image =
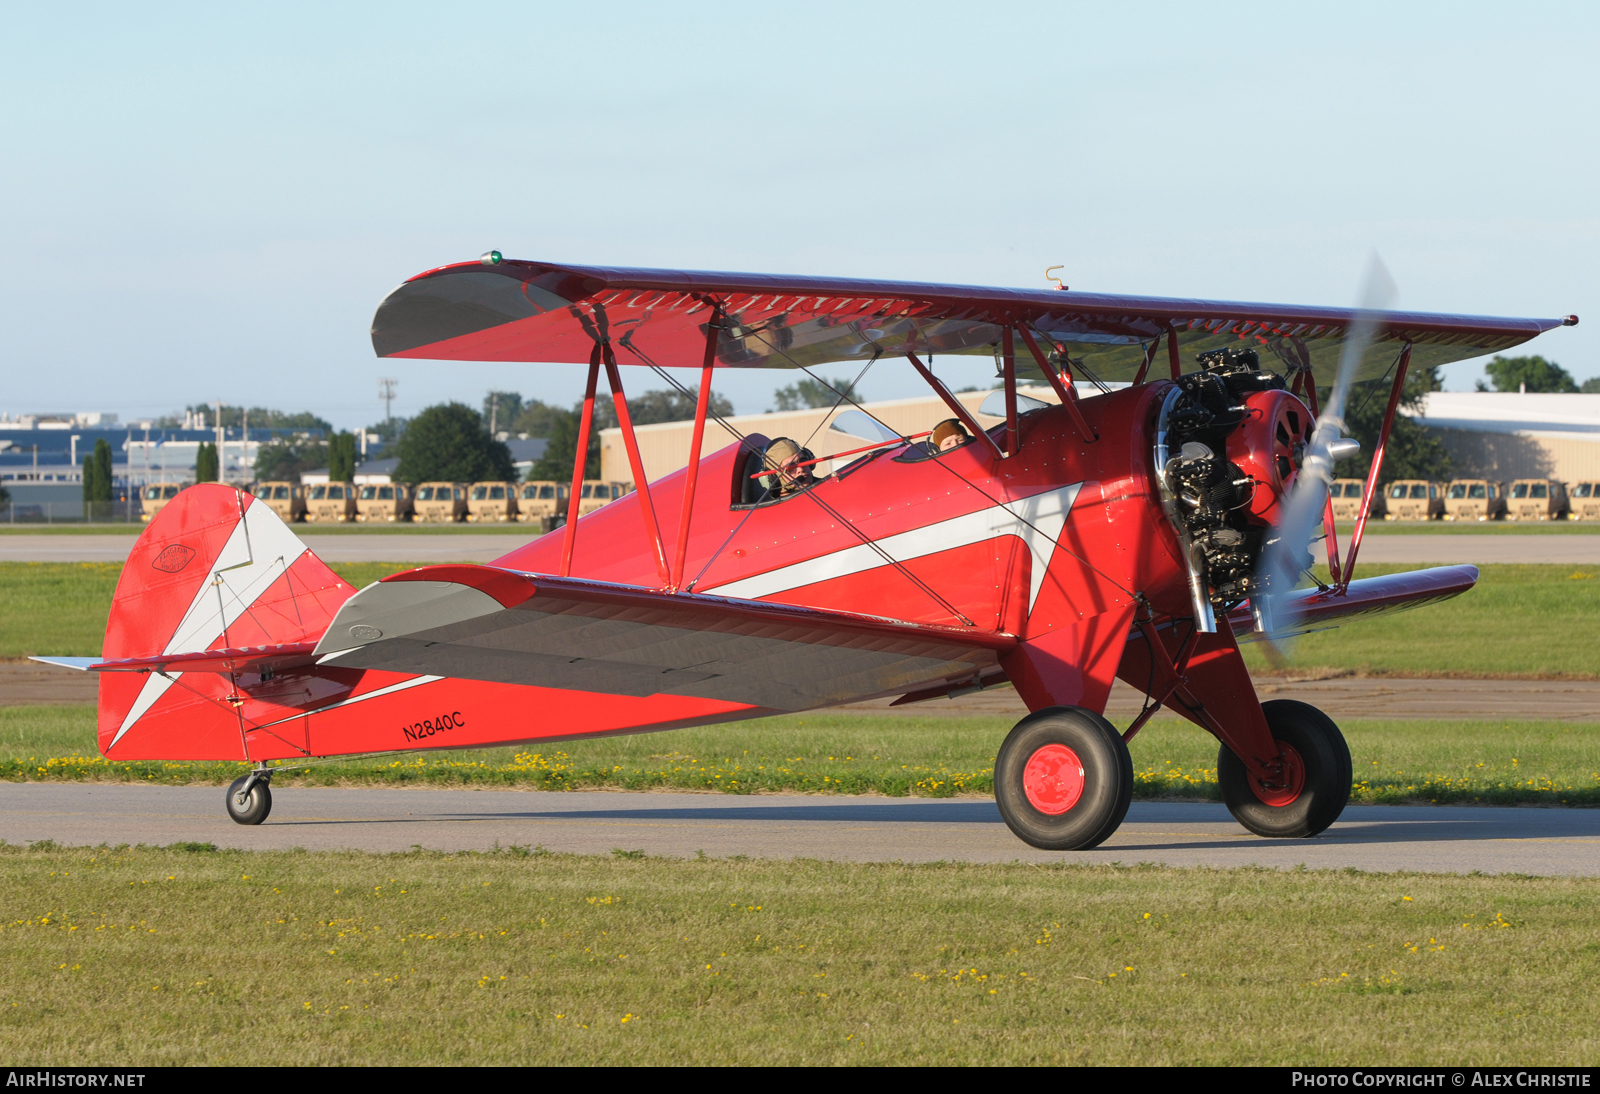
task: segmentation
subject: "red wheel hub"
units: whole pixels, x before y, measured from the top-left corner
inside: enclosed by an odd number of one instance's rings
[[[1077,754],[1067,746],[1051,743],[1035,751],[1026,764],[1023,774],[1024,791],[1030,804],[1041,812],[1050,815],[1059,815],[1072,809],[1082,796],[1085,784],[1083,765]]]
[[[1277,808],[1291,805],[1302,793],[1305,783],[1305,766],[1302,758],[1296,749],[1280,741],[1281,756],[1283,763],[1282,777],[1269,785],[1263,783],[1253,771],[1248,774],[1249,785],[1257,797],[1266,805]]]

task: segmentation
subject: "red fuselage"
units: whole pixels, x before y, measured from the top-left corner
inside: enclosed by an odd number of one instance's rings
[[[742,447],[733,444],[702,462],[689,539],[686,585],[696,591],[863,613],[918,622],[975,626],[1035,639],[1144,595],[1157,615],[1189,614],[1186,581],[1174,532],[1163,513],[1151,469],[1151,429],[1167,384],[1150,384],[1084,400],[1081,411],[1100,439],[1085,443],[1060,406],[1022,415],[1017,454],[1000,460],[976,441],[936,458],[906,462],[906,447],[883,449],[804,492],[751,509],[731,504],[745,465]],[[610,504],[579,522],[572,575],[647,587],[660,584],[636,494]],[[550,535],[513,550],[493,565],[550,574],[560,567],[561,536]],[[686,473],[679,472],[649,484],[671,557]]]

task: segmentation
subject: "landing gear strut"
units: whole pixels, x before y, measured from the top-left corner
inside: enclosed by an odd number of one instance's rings
[[[996,801],[1005,822],[1018,837],[1035,847],[1051,850],[1084,850],[1095,847],[1109,837],[1123,821],[1131,801],[1133,778],[1132,759],[1120,734],[1100,715],[1080,707],[1050,707],[1039,710],[1017,724],[1000,748],[994,771]]]
[[[270,788],[271,768],[260,767],[237,779],[229,787],[225,799],[228,816],[236,823],[243,825],[259,825],[269,816],[272,803]]]
[[[1262,710],[1284,760],[1283,778],[1269,785],[1256,778],[1225,744],[1219,751],[1218,774],[1222,798],[1235,819],[1251,832],[1265,837],[1306,838],[1319,834],[1338,818],[1349,799],[1352,781],[1352,763],[1348,747],[1337,725],[1319,709],[1295,700],[1274,700],[1262,703]]]

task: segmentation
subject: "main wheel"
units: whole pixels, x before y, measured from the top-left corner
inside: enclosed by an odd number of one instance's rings
[[[1274,700],[1261,704],[1267,723],[1285,758],[1285,786],[1263,786],[1225,744],[1221,749],[1218,762],[1219,783],[1224,802],[1236,820],[1253,833],[1266,837],[1307,838],[1319,834],[1338,819],[1349,799],[1352,781],[1352,763],[1348,747],[1337,725],[1319,709],[1295,700]]]
[[[1019,838],[1035,847],[1051,850],[1085,850],[1099,845],[1117,829],[1130,806],[1133,784],[1133,766],[1126,746],[1119,733],[1102,716],[1080,707],[1051,707],[1035,712],[1016,725],[999,749],[994,775],[996,801],[1005,823]]]
[[[229,818],[241,825],[259,825],[269,816],[272,803],[270,788],[266,781],[258,779],[251,787],[248,794],[240,795],[248,776],[241,776],[229,786],[226,796],[226,806]]]

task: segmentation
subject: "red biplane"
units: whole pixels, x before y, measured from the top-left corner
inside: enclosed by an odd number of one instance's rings
[[[381,302],[371,332],[380,357],[588,364],[578,451],[586,452],[599,374],[607,376],[637,491],[578,520],[582,461],[575,467],[567,525],[486,565],[423,566],[354,590],[319,561],[261,501],[222,485],[195,486],[166,507],[136,542],[117,586],[102,656],[75,664],[100,672],[99,746],[108,759],[247,760],[256,766],[227,790],[228,815],[246,825],[267,818],[273,771],[320,756],[558,741],[730,721],[885,697],[915,703],[1011,682],[1031,710],[999,747],[993,782],[1004,821],[1034,847],[1081,850],[1106,840],[1126,815],[1134,780],[1127,742],[1163,704],[1218,737],[1220,788],[1234,817],[1261,836],[1314,836],[1339,817],[1352,787],[1350,753],[1332,720],[1301,702],[1259,702],[1239,650],[1240,638],[1277,639],[1355,616],[1407,608],[1464,593],[1478,577],[1470,565],[1351,580],[1406,371],[1507,349],[1575,319],[1508,319],[799,277],[575,267],[489,255],[414,276]],[[950,408],[939,446],[884,430],[883,439],[825,477],[810,475],[803,442],[740,434],[707,412],[717,370],[904,361]],[[622,384],[622,365],[647,367],[686,392],[665,366],[699,367],[698,404],[686,469],[647,483]],[[1341,403],[1352,381],[1389,379],[1388,408],[1348,553],[1340,555],[1326,499],[1332,464],[1356,446],[1339,435]],[[986,431],[934,373],[938,355],[993,355],[1002,378],[1003,423]],[[1147,695],[1146,710],[1120,734],[1102,715],[1118,676]],[[1300,589],[1316,524],[1322,522],[1331,583]],[[1018,397],[1018,380],[1048,383],[1058,404]],[[701,459],[706,428],[729,428],[730,444]],[[1315,380],[1337,381],[1321,409]]]

